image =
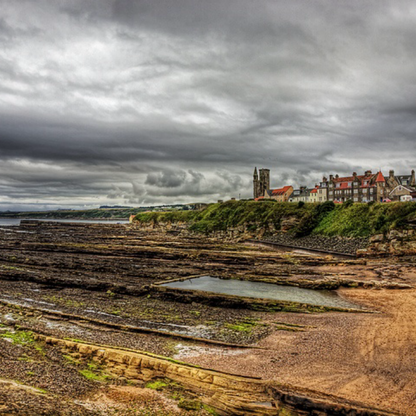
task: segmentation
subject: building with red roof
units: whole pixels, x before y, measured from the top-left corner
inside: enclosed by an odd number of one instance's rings
[[[316,185],[315,188],[314,188],[310,191],[309,200],[308,202],[316,203],[317,202],[321,202],[323,201],[319,201],[319,195],[320,186],[318,185]]]
[[[341,203],[351,199],[354,202],[370,202],[375,201],[382,202],[388,200],[398,201],[401,200],[416,200],[416,181],[415,172],[413,169],[410,175],[402,175],[396,176],[391,169],[388,176],[384,176],[380,170],[373,174],[371,170],[367,170],[363,175],[359,175],[355,172],[350,176],[341,177],[338,175],[329,175],[329,181],[326,177],[314,188],[309,188],[305,186],[295,189],[291,186],[285,186],[281,188],[274,189],[270,189],[270,169],[259,169],[259,174],[256,167],[253,178],[254,192],[254,197],[256,201],[267,199],[273,199],[280,202],[325,202],[327,199],[336,203]]]
[[[402,175],[396,176],[393,170],[390,170],[388,178],[380,171],[373,173],[369,170],[362,175],[353,174],[352,176],[342,177],[330,175],[327,185],[327,191],[328,199],[337,202],[343,202],[350,199],[354,202],[368,202],[375,201],[382,202],[388,200],[396,201],[405,200],[416,200],[416,181],[415,172],[413,169],[410,175]]]
[[[328,200],[331,200],[335,202],[344,202],[351,199],[354,202],[362,202],[381,201],[387,197],[389,191],[386,182],[385,178],[381,171],[373,173],[369,170],[362,175],[358,175],[354,172],[352,176],[342,177],[330,175],[328,183]]]
[[[276,189],[271,189],[266,191],[265,196],[265,198],[273,199],[279,202],[287,202],[289,198],[293,191],[293,187],[291,186],[284,186],[284,187]]]

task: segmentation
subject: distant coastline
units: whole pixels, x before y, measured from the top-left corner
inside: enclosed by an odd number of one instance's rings
[[[176,205],[170,205],[143,207],[108,208],[102,208],[83,210],[64,210],[40,211],[0,212],[0,218],[21,219],[29,219],[72,220],[92,220],[96,219],[103,220],[128,220],[131,215],[136,215],[143,212],[178,211],[193,210],[193,204],[178,204]]]

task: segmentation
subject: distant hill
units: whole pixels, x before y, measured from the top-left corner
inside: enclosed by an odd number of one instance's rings
[[[99,209],[126,209],[133,208],[135,207],[129,206],[124,206],[116,205],[112,206],[102,205],[104,206],[100,206]]]
[[[66,210],[62,209],[50,211],[17,212],[0,212],[0,218],[51,219],[103,219],[128,220],[131,215],[135,215],[142,212],[157,212],[161,211],[165,212],[174,211],[185,211],[194,209],[197,204],[177,204],[173,205],[154,206],[146,207],[120,207],[116,208],[110,207],[101,207],[96,209],[80,210]]]

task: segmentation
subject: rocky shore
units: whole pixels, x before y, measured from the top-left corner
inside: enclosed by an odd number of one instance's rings
[[[113,224],[86,224],[25,222],[19,227],[1,227],[0,235],[0,414],[54,414],[95,415],[133,414],[164,415],[304,415],[313,412],[323,415],[367,414],[414,414],[416,399],[413,387],[416,377],[411,350],[416,341],[414,286],[416,282],[416,267],[411,257],[358,259],[273,249],[266,246],[243,243],[249,234],[244,229],[237,238],[224,239],[178,231]],[[155,290],[159,282],[201,275],[314,289],[333,289],[332,296],[341,296],[366,309],[355,313],[311,307],[307,304],[273,305],[262,300],[197,292]],[[250,385],[266,387],[258,398],[249,386],[241,391],[236,388],[241,377],[250,377]],[[348,243],[328,240],[320,243],[345,252]],[[228,373],[226,386],[219,386],[224,372]],[[199,390],[201,380],[210,385],[207,389]],[[396,387],[398,377],[404,382],[399,392]],[[142,408],[150,400],[152,408]],[[396,242],[406,236],[395,235]],[[187,370],[202,367],[204,371]]]

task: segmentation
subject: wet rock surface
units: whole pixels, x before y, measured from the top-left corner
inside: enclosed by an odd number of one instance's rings
[[[364,396],[365,405],[411,414],[412,396],[407,387],[396,393],[388,382],[381,384],[378,369],[369,362],[357,358],[360,350],[354,349],[371,342],[363,337],[392,311],[376,301],[383,294],[393,309],[395,296],[401,297],[400,293],[413,293],[411,289],[400,291],[386,288],[412,288],[416,281],[416,269],[413,257],[374,259],[349,259],[298,252],[282,252],[272,248],[224,241],[198,236],[184,236],[120,225],[49,223],[28,222],[20,227],[3,227],[0,231],[0,390],[0,413],[24,414],[26,402],[34,414],[54,414],[53,409],[59,408],[60,414],[143,414],[143,409],[126,406],[115,398],[124,396],[128,388],[134,389],[134,397],[148,397],[141,393],[143,385],[129,386],[133,379],[127,375],[112,375],[105,365],[101,367],[80,351],[64,352],[57,344],[44,344],[33,336],[42,336],[128,351],[140,351],[236,374],[293,384],[312,389],[306,396],[311,398],[318,391],[343,397],[343,409],[350,409],[360,390],[345,382],[349,377],[369,380],[369,394]],[[349,314],[303,309],[286,310],[279,313],[235,300],[221,298],[221,302],[203,293],[171,297],[153,289],[158,282],[207,274],[212,276],[315,288],[340,289],[341,295],[381,314]],[[175,387],[174,397],[166,406],[162,398],[174,394],[167,388],[165,396],[156,397],[148,414],[209,414],[200,404],[198,410],[184,410],[177,406],[181,399],[200,402],[196,391]],[[399,374],[406,374],[406,386],[416,379],[410,367],[399,367],[376,361],[384,378],[394,380]],[[280,391],[266,397],[269,403],[266,409],[256,407],[256,414],[278,414],[278,409],[270,404],[273,396],[279,397]],[[294,414],[302,414],[297,400],[287,391],[288,397],[293,403],[287,408]],[[231,397],[222,393],[218,398],[225,413]],[[331,373],[342,382],[339,386],[325,381]],[[300,371],[305,366],[312,370],[311,380]],[[94,398],[103,397],[110,405],[102,407]],[[167,377],[161,369],[151,377],[158,379]],[[231,410],[247,415],[249,407]],[[29,343],[15,334],[28,333]],[[377,344],[371,357],[379,357]],[[382,325],[374,336],[384,333]],[[401,352],[408,348],[404,341]],[[328,400],[328,396],[318,396],[322,400]],[[133,327],[149,331],[134,331]],[[406,328],[401,331],[411,337]]]

